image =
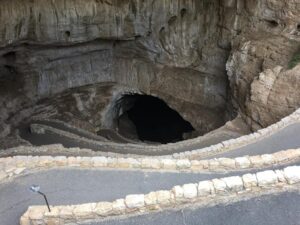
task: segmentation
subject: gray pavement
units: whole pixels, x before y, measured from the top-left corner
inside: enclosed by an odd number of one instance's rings
[[[43,200],[41,197],[29,192],[28,187],[32,184],[39,184],[48,196],[50,203],[55,205],[62,204],[76,204],[88,202],[103,201],[110,201],[124,196],[128,194],[146,193],[152,191],[162,189],[169,189],[173,186],[212,178],[243,174],[246,171],[223,174],[216,174],[166,173],[134,171],[84,170],[67,169],[63,170],[53,170],[26,175],[16,179],[8,183],[0,184],[0,225],[17,225],[20,217],[26,210],[29,205],[38,204],[43,204]],[[218,206],[207,209],[200,209],[198,210],[188,209],[181,211],[169,211],[125,220],[106,222],[100,224],[173,224],[242,224],[246,225],[255,224],[279,224],[300,225],[299,211],[300,203],[300,199],[299,194],[291,193],[286,193],[279,196],[264,197],[264,199],[251,200],[227,206]],[[270,153],[286,149],[300,147],[300,123],[289,126],[274,134],[269,137],[250,145],[211,157],[234,157],[244,155],[252,155]],[[37,137],[38,142],[51,141],[57,141],[56,137],[50,137],[45,136],[43,140]]]
[[[114,225],[118,224],[127,225],[153,225],[160,224],[165,225],[169,224],[176,225],[300,225],[300,192],[288,192],[277,195],[267,195],[248,200],[241,201],[227,205],[219,205],[207,208],[203,208],[176,210],[137,216],[125,219],[110,220],[96,223],[89,223],[84,225]]]
[[[242,156],[245,155],[258,155],[277,152],[277,151],[295,148],[300,148],[300,123],[296,123],[285,128],[268,137],[264,138],[264,139],[240,148],[237,148],[233,150],[223,153],[208,157],[208,158],[223,157],[229,157],[229,158]]]
[[[29,191],[29,186],[33,184],[41,185],[42,191],[48,195],[50,204],[56,205],[63,204],[78,204],[90,202],[105,201],[111,201],[116,199],[125,197],[125,195],[130,194],[149,193],[147,192],[164,189],[170,189],[176,185],[181,185],[187,183],[195,183],[203,180],[236,175],[247,173],[247,171],[227,173],[208,173],[204,174],[182,173],[168,173],[152,172],[108,170],[58,169],[24,175],[15,179],[11,182],[0,184],[0,225],[17,225],[20,217],[26,210],[28,206],[38,204],[43,204],[43,199],[39,196]]]

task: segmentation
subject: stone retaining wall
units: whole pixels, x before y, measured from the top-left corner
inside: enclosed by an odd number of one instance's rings
[[[182,148],[186,148],[187,146],[197,144],[201,139],[201,137],[180,142],[157,146],[153,145],[149,146],[150,145],[127,144],[123,144],[103,142],[92,140],[86,138],[80,137],[74,134],[54,128],[44,125],[40,125],[43,129],[71,139],[77,142],[85,142],[94,145],[100,149],[108,152],[99,152],[87,149],[83,149],[90,154],[94,154],[112,156],[118,156],[127,157],[121,152],[129,152],[128,156],[136,158],[143,157],[150,152],[155,154],[154,158],[187,158],[191,159],[207,157],[224,152],[253,143],[271,135],[288,126],[289,125],[300,121],[300,108],[290,115],[282,119],[278,122],[266,128],[259,130],[256,132],[237,138],[228,140],[212,146],[200,149],[196,149],[191,151],[186,151],[179,153],[169,153]],[[12,149],[5,150],[6,152],[21,151],[17,147]],[[112,153],[110,149],[120,149],[123,150],[119,153]]]
[[[196,157],[206,157],[223,152],[229,151],[233,149],[245,146],[263,139],[294,123],[300,122],[300,108],[288,116],[283,118],[279,121],[265,128],[259,130],[253,133],[239,137],[240,138],[231,139],[209,147],[197,150],[187,151],[180,153],[176,153],[171,156],[174,158],[188,158],[192,159]]]
[[[0,181],[4,181],[8,178],[10,178],[25,172],[36,171],[43,169],[58,168],[87,168],[91,169],[104,168],[134,169],[167,171],[174,172],[178,171],[191,172],[224,171],[240,170],[244,169],[263,168],[298,160],[300,159],[300,149],[291,149],[289,150],[281,151],[271,154],[266,154],[254,156],[246,156],[234,158],[219,158],[207,160],[172,159],[139,158],[136,159],[132,158],[97,157],[89,157],[43,156],[17,156],[4,158],[0,158]]]
[[[216,199],[220,196],[234,196],[235,198],[246,193],[259,192],[267,189],[282,188],[300,183],[300,166],[294,166],[279,170],[269,170],[252,174],[246,174],[242,176],[224,177],[226,178],[208,180],[195,183],[185,184],[181,186],[175,186],[170,190],[161,190],[144,194],[128,195],[123,199],[118,199],[112,202],[104,202],[90,203],[78,205],[58,206],[52,206],[50,213],[45,206],[31,206],[20,219],[20,225],[43,225],[78,224],[85,221],[102,219],[109,216],[124,215],[128,215],[139,212],[149,212],[166,208],[177,207],[184,204],[201,202],[205,204],[209,198]]]

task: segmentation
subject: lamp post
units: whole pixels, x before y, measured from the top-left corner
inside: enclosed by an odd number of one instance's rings
[[[48,208],[49,212],[51,212],[51,211],[46,195],[44,193],[40,192],[40,186],[36,185],[32,185],[30,188],[31,191],[35,193],[37,193],[43,196],[45,200],[46,204]]]

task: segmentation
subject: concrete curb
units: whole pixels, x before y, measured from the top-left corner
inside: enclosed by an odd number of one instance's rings
[[[78,205],[58,206],[53,206],[50,213],[45,206],[31,206],[20,219],[20,225],[44,225],[49,224],[53,225],[68,224],[77,224],[85,221],[102,219],[106,217],[120,215],[129,215],[134,213],[155,211],[167,208],[177,207],[184,204],[202,202],[210,198],[216,199],[221,196],[238,196],[245,193],[258,192],[268,189],[281,188],[300,183],[300,166],[287,167],[282,170],[269,170],[252,174],[245,174],[241,176],[226,177],[219,179],[215,179],[203,181],[196,183],[185,184],[181,186],[175,186],[170,190],[161,190],[144,194],[128,195],[123,199],[118,199],[112,202],[104,202],[90,203]]]
[[[234,158],[218,158],[207,160],[172,159],[139,158],[135,159],[131,158],[95,157],[90,157],[42,156],[17,156],[4,158],[0,158],[0,182],[10,178],[12,178],[25,172],[33,171],[37,171],[45,169],[58,168],[77,168],[96,169],[111,168],[120,169],[147,170],[177,172],[189,172],[196,173],[212,171],[230,171],[257,168],[263,168],[295,161],[300,159],[300,149],[289,149],[271,154],[267,154],[252,156],[246,156]]]

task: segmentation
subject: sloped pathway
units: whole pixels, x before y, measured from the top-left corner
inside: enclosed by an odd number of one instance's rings
[[[29,187],[33,184],[38,184],[47,195],[51,204],[55,205],[68,204],[76,204],[101,201],[111,201],[123,197],[128,194],[133,194],[146,193],[152,191],[163,189],[169,189],[176,185],[182,185],[186,183],[195,183],[204,180],[228,176],[240,175],[248,172],[246,171],[241,171],[226,173],[207,173],[199,174],[191,173],[147,172],[119,170],[100,170],[78,169],[57,169],[24,175],[9,182],[0,184],[0,225],[17,225],[20,217],[26,210],[28,206],[44,204],[42,197],[29,191]],[[251,170],[252,173],[258,170]],[[279,169],[287,165],[278,167]]]
[[[132,217],[125,219],[119,219],[111,220],[95,223],[86,223],[81,225],[115,225],[119,224],[126,225],[152,225],[161,224],[184,225],[242,225],[252,225],[256,224],[267,225],[296,225],[300,224],[300,192],[286,192],[278,195],[267,195],[248,200],[241,201],[227,205],[219,205],[207,208],[189,208],[181,210],[165,211],[151,214]]]

